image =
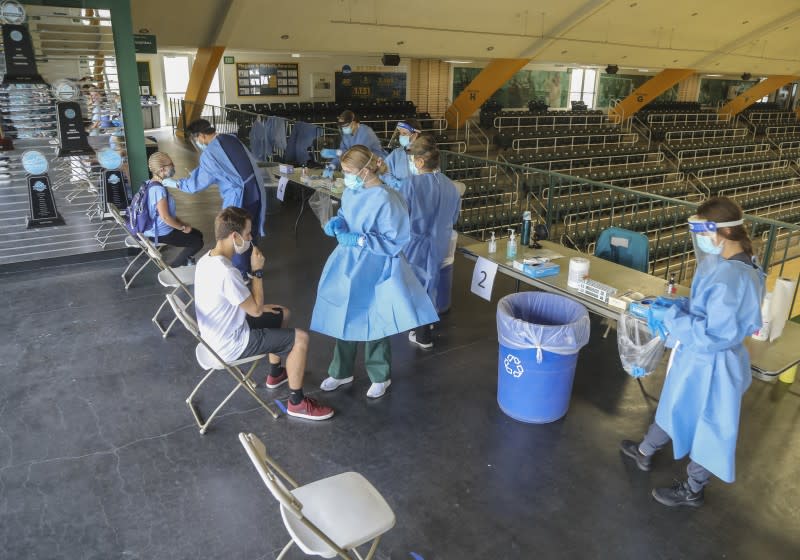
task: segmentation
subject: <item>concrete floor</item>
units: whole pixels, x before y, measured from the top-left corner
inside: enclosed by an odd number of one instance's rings
[[[491,304],[469,293],[472,263],[457,256],[452,309],[441,321],[434,350],[417,350],[401,334],[393,339],[393,384],[385,398],[369,402],[363,367],[353,385],[323,396],[318,389],[332,354],[332,340],[312,333],[305,390],[337,408],[335,419],[320,424],[284,417],[274,421],[245,394],[237,394],[205,436],[199,435],[184,400],[199,378],[192,339],[180,326],[164,341],[149,319],[164,297],[153,270],[144,273],[126,293],[118,276],[127,262],[117,259],[0,275],[0,441],[0,557],[12,559],[273,559],[288,539],[277,508],[237,440],[239,431],[252,431],[264,440],[273,456],[301,483],[350,470],[361,472],[380,490],[396,513],[398,525],[385,536],[377,558],[395,560],[411,558],[411,551],[430,559],[629,558],[797,558],[800,547],[800,488],[798,481],[800,401],[797,387],[754,381],[744,400],[735,485],[714,481],[706,493],[706,506],[699,511],[669,510],[651,500],[650,489],[683,477],[684,461],[672,462],[669,450],[656,459],[653,473],[640,472],[619,456],[618,440],[639,437],[651,420],[656,405],[620,367],[614,338],[602,339],[603,327],[595,321],[590,343],[581,351],[569,413],[563,420],[547,425],[525,425],[509,419],[496,406],[497,342],[494,314],[497,298],[513,291],[513,283],[499,277]],[[264,280],[268,300],[291,307],[295,326],[307,328],[322,267],[335,242],[324,236],[312,213],[306,211],[295,239],[292,229],[298,206],[290,201],[268,220],[269,236],[261,243],[268,260]],[[215,191],[178,199],[178,212],[212,239],[211,218],[218,205]],[[205,411],[225,394],[231,382],[222,374],[208,382],[198,401]],[[643,380],[646,393],[658,396],[663,379],[663,370]],[[193,154],[163,141],[179,165],[191,165]],[[286,398],[287,388],[258,390],[265,398]],[[295,549],[290,558],[304,557]]]

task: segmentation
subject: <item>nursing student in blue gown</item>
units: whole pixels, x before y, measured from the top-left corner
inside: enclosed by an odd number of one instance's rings
[[[761,327],[761,306],[764,289],[764,273],[754,264],[752,247],[742,220],[742,209],[732,200],[722,197],[713,197],[704,202],[689,221],[699,262],[692,282],[690,299],[668,307],[660,306],[650,314],[651,329],[667,339],[667,346],[674,347],[654,421],[641,443],[625,440],[621,444],[621,452],[634,460],[641,470],[650,471],[652,455],[671,441],[676,460],[689,454],[688,481],[676,483],[672,488],[655,488],[651,495],[663,505],[699,507],[704,504],[704,488],[713,474],[729,484],[735,480],[735,455],[742,399],[751,382],[750,359],[743,341]]]
[[[324,227],[326,234],[336,238],[338,245],[328,259],[322,272],[311,322],[311,329],[337,339],[328,377],[320,384],[323,390],[330,391],[352,381],[358,342],[365,342],[365,368],[372,383],[367,393],[370,398],[381,397],[390,385],[391,351],[389,336],[439,320],[433,305],[402,252],[410,240],[410,222],[407,206],[396,191],[383,185],[378,176],[387,170],[377,156],[364,146],[353,147],[342,155],[341,162],[346,187],[339,212]]]
[[[411,223],[411,238],[405,249],[406,256],[434,304],[437,300],[438,281],[443,260],[448,256],[453,227],[457,221],[461,202],[460,192],[452,181],[439,171],[440,153],[434,138],[429,134],[420,134],[408,148],[405,163],[410,175],[400,183],[399,191],[408,205]],[[425,325],[408,333],[409,340],[423,348],[433,347],[432,325]]]
[[[188,177],[176,180],[170,179],[164,181],[163,185],[174,187],[188,193],[195,193],[206,189],[216,183],[222,198],[222,209],[233,206],[245,209],[253,218],[253,245],[257,244],[259,237],[264,235],[264,221],[266,210],[266,197],[262,177],[255,159],[249,151],[235,136],[227,134],[217,134],[214,127],[205,119],[198,119],[189,124],[187,130],[191,135],[193,144],[201,152],[199,165]],[[242,255],[234,255],[233,264],[244,275],[250,272],[250,257],[252,248]]]
[[[410,174],[407,149],[409,145],[415,141],[419,136],[421,132],[421,125],[417,119],[413,118],[409,118],[397,123],[396,130],[396,136],[400,145],[389,154],[384,161],[389,171],[382,175],[381,179],[385,184],[394,188],[399,189],[402,183]]]
[[[323,172],[323,176],[332,178],[334,171],[339,164],[341,155],[352,147],[358,145],[364,146],[379,158],[384,159],[387,155],[374,131],[368,126],[360,123],[358,117],[350,110],[344,110],[337,119],[341,135],[341,142],[338,150],[332,149],[325,149],[321,151],[321,157],[331,159]]]

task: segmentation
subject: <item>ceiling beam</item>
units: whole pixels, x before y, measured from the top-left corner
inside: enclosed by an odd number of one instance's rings
[[[576,26],[612,2],[612,0],[589,0],[560,21],[544,35],[535,41],[524,51],[520,54],[518,58],[526,58],[533,59],[557,40]]]
[[[709,64],[726,55],[736,56],[735,51],[739,48],[751,41],[759,39],[765,35],[775,30],[786,26],[792,22],[800,18],[800,9],[799,9],[780,16],[761,26],[751,31],[732,40],[721,47],[699,59],[691,65],[699,71],[711,69]]]

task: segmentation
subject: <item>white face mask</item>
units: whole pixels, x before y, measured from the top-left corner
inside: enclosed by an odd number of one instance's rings
[[[251,240],[245,240],[242,237],[242,243],[240,246],[236,241],[236,236],[233,239],[233,244],[236,254],[242,254],[246,252],[250,249],[252,243]]]

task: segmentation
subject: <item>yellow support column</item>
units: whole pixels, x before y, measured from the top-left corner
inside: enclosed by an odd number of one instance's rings
[[[200,117],[212,81],[225,49],[224,45],[198,48],[191,71],[185,95],[185,108],[186,114],[180,116],[178,122],[187,124]],[[182,137],[184,132],[181,125],[176,130],[177,135]]]
[[[728,114],[732,117],[736,115],[765,96],[773,92],[784,85],[798,79],[796,76],[784,75],[771,76],[748,89],[738,96],[727,103],[719,109],[719,114]]]
[[[446,110],[445,115],[449,127],[456,128],[465,122],[482,104],[517,72],[530,62],[530,59],[496,59],[491,61],[473,80],[454,101],[452,105]]]
[[[691,69],[665,69],[640,86],[613,108],[609,113],[618,115],[624,120],[632,116],[643,107],[653,101],[660,95],[676,84],[693,75],[695,71]]]

